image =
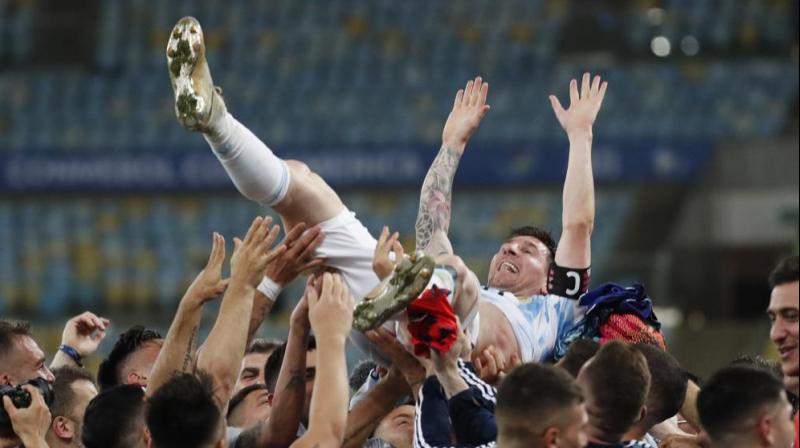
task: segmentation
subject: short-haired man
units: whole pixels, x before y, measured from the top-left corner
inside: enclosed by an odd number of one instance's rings
[[[54,400],[50,408],[52,419],[46,438],[50,448],[82,448],[81,435],[85,411],[89,403],[98,393],[92,375],[85,370],[73,367],[65,366],[54,370],[55,380],[53,384],[53,392]]]
[[[651,377],[650,387],[646,402],[647,414],[629,430],[623,439],[642,441],[642,445],[655,448],[658,444],[647,433],[656,425],[676,415],[680,410],[685,400],[688,383],[688,378],[675,358],[668,353],[653,345],[640,343],[633,346],[643,354],[646,359]]]
[[[520,366],[507,375],[500,386],[497,395],[496,422],[498,429],[497,446],[505,448],[570,447],[584,447],[587,442],[586,430],[588,419],[583,393],[575,381],[565,370],[552,366],[532,363]]]
[[[254,339],[249,346],[242,361],[242,365],[238,380],[234,389],[235,394],[244,388],[258,383],[265,384],[263,370],[265,365],[270,356],[282,343],[281,341],[264,339]]]
[[[82,436],[82,441],[85,448],[148,448],[149,442],[149,434],[146,428],[144,417],[145,403],[143,390],[139,385],[130,384],[117,386],[100,392],[87,406],[84,416]]]
[[[603,345],[594,357],[581,368],[577,380],[586,395],[586,406],[589,417],[588,433],[589,441],[588,447],[622,447],[626,433],[641,419],[647,414],[645,405],[650,385],[651,378],[646,359],[642,353],[632,346],[620,341],[614,340]]]
[[[100,364],[98,372],[98,381],[101,391],[123,384],[136,384],[142,387],[146,387],[153,367],[163,344],[162,336],[156,331],[138,325],[132,327],[120,335],[117,341],[106,359]]]
[[[225,421],[214,398],[212,377],[202,372],[197,375],[183,373],[176,375],[156,390],[149,399],[146,408],[146,421],[151,437],[151,448],[166,448],[182,446],[199,448],[224,446],[225,438]]]
[[[0,319],[0,384],[11,385],[17,385],[35,378],[42,378],[52,383],[54,379],[53,374],[45,364],[45,354],[33,338],[30,332],[30,325],[26,322],[13,322]]]
[[[238,391],[231,399],[229,403],[227,417],[227,425],[231,427],[242,428],[248,428],[259,422],[264,421],[270,417],[271,405],[271,395],[266,385],[260,383],[256,383],[245,387]]]
[[[794,433],[791,417],[792,409],[789,403],[782,383],[773,373],[766,370],[743,366],[729,366],[718,371],[705,385],[699,393],[697,404],[700,420],[705,431],[714,446],[730,448],[747,447],[769,447],[790,448],[793,443]]]
[[[800,325],[798,318],[800,311],[798,302],[800,295],[800,272],[798,256],[794,255],[781,260],[769,276],[769,284],[772,289],[770,299],[770,303],[767,311],[772,323],[770,334],[771,340],[775,343],[780,355],[785,387],[796,396],[800,396],[800,368],[798,354],[798,348],[800,332]],[[795,414],[795,445],[800,444],[800,421]]]
[[[574,378],[576,378],[584,364],[596,354],[600,347],[600,344],[592,339],[579,339],[571,343],[565,355],[554,365],[565,370]]]

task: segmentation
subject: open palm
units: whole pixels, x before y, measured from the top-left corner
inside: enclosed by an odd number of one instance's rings
[[[595,76],[592,81],[589,73],[584,73],[579,94],[577,81],[573,79],[570,83],[570,107],[565,110],[555,95],[550,95],[551,104],[558,120],[568,135],[577,132],[591,132],[594,123],[603,101],[607,87],[607,82],[601,80],[601,76]]]

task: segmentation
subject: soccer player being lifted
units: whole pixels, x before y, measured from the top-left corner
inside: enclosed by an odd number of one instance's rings
[[[478,77],[458,93],[443,133],[443,145],[424,180],[416,229],[417,253],[398,258],[398,266],[381,287],[373,266],[377,241],[322,178],[300,161],[279,159],[264,143],[228,112],[220,89],[214,86],[205,55],[206,50],[201,25],[192,17],[184,17],[174,26],[166,50],[169,73],[175,96],[175,108],[178,121],[188,129],[202,134],[242,195],[279,213],[287,229],[300,223],[320,228],[325,237],[312,256],[325,259],[326,265],[339,271],[357,301],[373,293],[357,307],[354,326],[362,331],[382,325],[395,332],[395,316],[425,288],[436,286],[450,290],[448,299],[479,350],[492,345],[501,350],[507,360],[514,354],[524,361],[550,359],[560,338],[582,320],[583,312],[576,299],[587,289],[590,261],[590,238],[594,217],[594,197],[591,158],[592,127],[606,91],[606,83],[585,74],[580,89],[574,79],[570,85],[570,108],[564,109],[553,95],[550,99],[555,113],[570,140],[569,162],[564,190],[563,230],[557,250],[548,233],[530,225],[514,231],[491,260],[488,288],[481,288],[476,277],[454,253],[448,238],[453,177],[467,142],[489,109],[486,100],[489,86]],[[384,360],[359,330],[351,335],[357,346],[378,360]],[[273,301],[277,296],[275,284],[266,278],[258,290]],[[392,247],[396,237],[384,234],[380,245]]]

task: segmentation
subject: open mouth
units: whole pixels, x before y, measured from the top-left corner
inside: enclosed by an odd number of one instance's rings
[[[783,346],[779,348],[779,352],[780,356],[782,359],[786,359],[792,356],[796,350],[798,348],[795,346]]]
[[[510,272],[515,274],[519,272],[519,268],[511,262],[505,261],[503,262],[502,262],[498,268],[498,272],[499,271],[504,269]]]

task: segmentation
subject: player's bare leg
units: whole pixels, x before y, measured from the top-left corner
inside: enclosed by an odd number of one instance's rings
[[[300,222],[313,225],[337,216],[344,208],[342,201],[324,180],[314,173],[302,162],[280,159],[262,142],[228,113],[220,88],[214,86],[205,55],[206,51],[202,29],[198,21],[190,16],[180,19],[173,29],[167,48],[167,58],[170,77],[175,95],[175,109],[178,120],[187,130],[202,132],[240,192],[246,197],[262,205],[271,207],[280,214],[287,229]]]

